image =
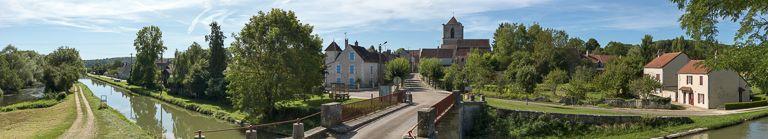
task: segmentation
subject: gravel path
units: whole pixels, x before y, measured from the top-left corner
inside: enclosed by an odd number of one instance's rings
[[[95,128],[95,118],[89,103],[84,94],[82,90],[78,85],[75,96],[76,104],[77,116],[74,122],[70,128],[62,135],[58,138],[69,139],[75,139],[73,138],[82,139],[90,139],[94,138],[95,134],[94,130]],[[83,109],[85,109],[85,113],[88,114],[86,118],[83,113]],[[85,108],[82,108],[81,101],[85,106]],[[86,121],[83,123],[84,117]]]

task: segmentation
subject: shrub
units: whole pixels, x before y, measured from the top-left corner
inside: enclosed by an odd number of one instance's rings
[[[726,110],[742,109],[746,108],[750,108],[764,106],[768,106],[768,101],[755,101],[751,102],[743,102],[729,103],[725,103],[724,106]]]

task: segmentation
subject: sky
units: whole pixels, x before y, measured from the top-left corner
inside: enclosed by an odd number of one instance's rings
[[[635,44],[639,43],[644,34],[651,34],[655,40],[673,38],[686,35],[679,25],[678,18],[684,13],[668,0],[476,0],[469,1],[463,0],[450,1],[434,0],[284,0],[278,1],[256,0],[190,0],[168,1],[144,0],[50,0],[0,0],[0,46],[11,44],[22,50],[32,50],[46,54],[61,46],[73,47],[79,50],[82,59],[95,59],[115,57],[126,57],[135,52],[133,42],[139,29],[146,26],[154,25],[159,26],[163,34],[164,45],[168,48],[164,54],[166,58],[172,57],[174,51],[186,49],[193,41],[207,46],[204,36],[210,33],[209,23],[216,21],[222,25],[222,31],[228,35],[238,32],[251,17],[259,12],[277,8],[294,11],[300,22],[314,26],[314,33],[322,37],[324,48],[333,41],[343,43],[345,36],[352,42],[357,41],[363,46],[377,45],[386,42],[385,49],[404,48],[408,49],[435,48],[440,44],[442,25],[454,16],[465,26],[465,39],[492,39],[494,31],[500,23],[523,23],[527,25],[537,23],[544,27],[567,31],[570,36],[583,39],[596,38],[602,45],[612,41]],[[716,39],[722,43],[732,44],[734,34],[738,27],[737,23],[723,22],[718,25],[720,32]],[[230,37],[225,40],[227,45],[235,39]]]

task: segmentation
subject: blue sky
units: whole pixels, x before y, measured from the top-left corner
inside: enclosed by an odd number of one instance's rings
[[[396,0],[373,1],[351,0],[289,0],[283,1],[203,0],[167,1],[141,0],[80,1],[62,0],[52,1],[30,0],[0,0],[0,45],[12,44],[21,49],[37,51],[41,53],[48,53],[60,46],[69,46],[79,49],[83,59],[90,59],[127,56],[135,52],[133,42],[137,30],[144,26],[153,25],[159,26],[163,32],[163,39],[168,50],[164,53],[164,57],[172,57],[175,50],[184,50],[194,41],[207,45],[203,38],[209,31],[208,24],[213,21],[221,22],[223,31],[228,35],[239,31],[253,14],[273,8],[279,8],[295,11],[300,21],[314,26],[314,32],[322,37],[326,46],[332,41],[343,42],[345,31],[351,42],[358,41],[365,46],[375,45],[387,41],[386,48],[393,49],[404,47],[408,49],[435,48],[440,44],[441,25],[454,15],[465,27],[465,38],[491,38],[499,23],[508,22],[531,24],[535,22],[545,27],[565,30],[570,36],[584,39],[595,38],[603,45],[611,41],[638,44],[642,35],[651,34],[655,40],[673,38],[684,34],[677,21],[682,12],[667,0],[629,0],[623,1],[601,0],[484,0],[462,1]],[[720,35],[716,37],[720,42],[731,44],[738,25],[734,23],[720,23]],[[233,40],[230,36],[226,41],[227,45]]]

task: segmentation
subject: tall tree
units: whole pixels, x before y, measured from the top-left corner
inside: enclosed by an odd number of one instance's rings
[[[443,74],[444,75],[442,66],[440,64],[438,59],[434,58],[427,58],[425,59],[421,59],[419,65],[419,69],[418,67],[419,72],[422,76],[426,76],[430,84],[434,84],[437,83],[438,79],[442,78]]]
[[[467,85],[465,83],[465,78],[464,74],[466,74],[462,71],[462,67],[456,64],[452,64],[452,65],[448,67],[443,71],[445,71],[444,82],[445,86],[446,89],[455,90],[460,90]]]
[[[208,61],[208,73],[210,78],[207,82],[208,87],[206,93],[209,96],[219,98],[225,98],[226,94],[225,93],[226,82],[224,79],[224,71],[227,66],[227,58],[228,58],[226,50],[223,46],[226,38],[221,30],[220,25],[216,22],[212,22],[210,25],[211,29],[211,33],[205,36],[205,40],[209,42],[210,52],[210,58]]]
[[[681,27],[685,30],[688,35],[697,40],[701,40],[702,38],[713,41],[718,32],[717,25],[721,20],[729,20],[734,22],[738,21],[741,25],[733,40],[746,40],[746,43],[754,43],[756,40],[763,44],[768,43],[768,32],[764,31],[768,29],[768,20],[765,20],[766,13],[768,13],[768,1],[760,0],[739,0],[731,1],[709,0],[669,0],[677,5],[680,10],[684,10],[684,14],[679,19]]]
[[[598,41],[597,43],[597,40],[593,38],[591,38],[586,42],[585,46],[587,51],[592,51],[598,48],[600,48],[600,45]]]
[[[468,54],[468,57],[463,69],[465,71],[467,79],[468,79],[473,87],[480,87],[488,84],[492,82],[494,78],[493,77],[493,68],[489,61],[491,55],[488,53],[483,54],[478,50],[474,50]]]
[[[132,68],[129,80],[129,83],[136,85],[153,88],[158,87],[157,80],[157,74],[158,70],[155,63],[167,48],[163,45],[162,37],[162,33],[158,26],[148,26],[143,28],[137,32],[137,37],[134,41],[135,50],[137,51],[136,57],[136,61]]]
[[[552,90],[553,95],[557,95],[557,86],[568,82],[568,76],[567,72],[559,69],[556,69],[556,70],[549,71],[551,72],[544,78],[544,83],[552,86],[551,90]]]
[[[653,44],[654,46],[653,38],[651,35],[647,34],[641,39],[641,42],[640,47],[643,53],[643,60],[646,61],[650,61],[657,52],[658,50],[652,48]]]
[[[252,117],[257,116],[261,113],[272,114],[278,102],[297,99],[296,94],[318,94],[322,91],[316,89],[322,87],[323,73],[323,54],[321,53],[322,41],[319,36],[312,34],[313,29],[311,25],[300,23],[294,12],[277,9],[272,9],[269,13],[259,12],[249,20],[238,34],[234,37],[235,39],[230,48],[233,56],[232,61],[228,65],[228,72],[225,73],[228,84],[228,91],[231,95],[231,100],[235,108],[248,113]]]
[[[406,79],[410,73],[411,69],[409,62],[406,58],[396,58],[396,59],[389,61],[385,64],[385,78],[388,82],[392,81],[396,78],[400,78],[401,79],[401,83]]]
[[[81,73],[85,71],[85,68],[83,62],[80,57],[79,53],[76,49],[63,46],[57,49],[46,56],[46,62],[48,66],[45,70],[44,81],[48,92],[56,92],[65,91],[71,88],[75,82],[79,79]]]

